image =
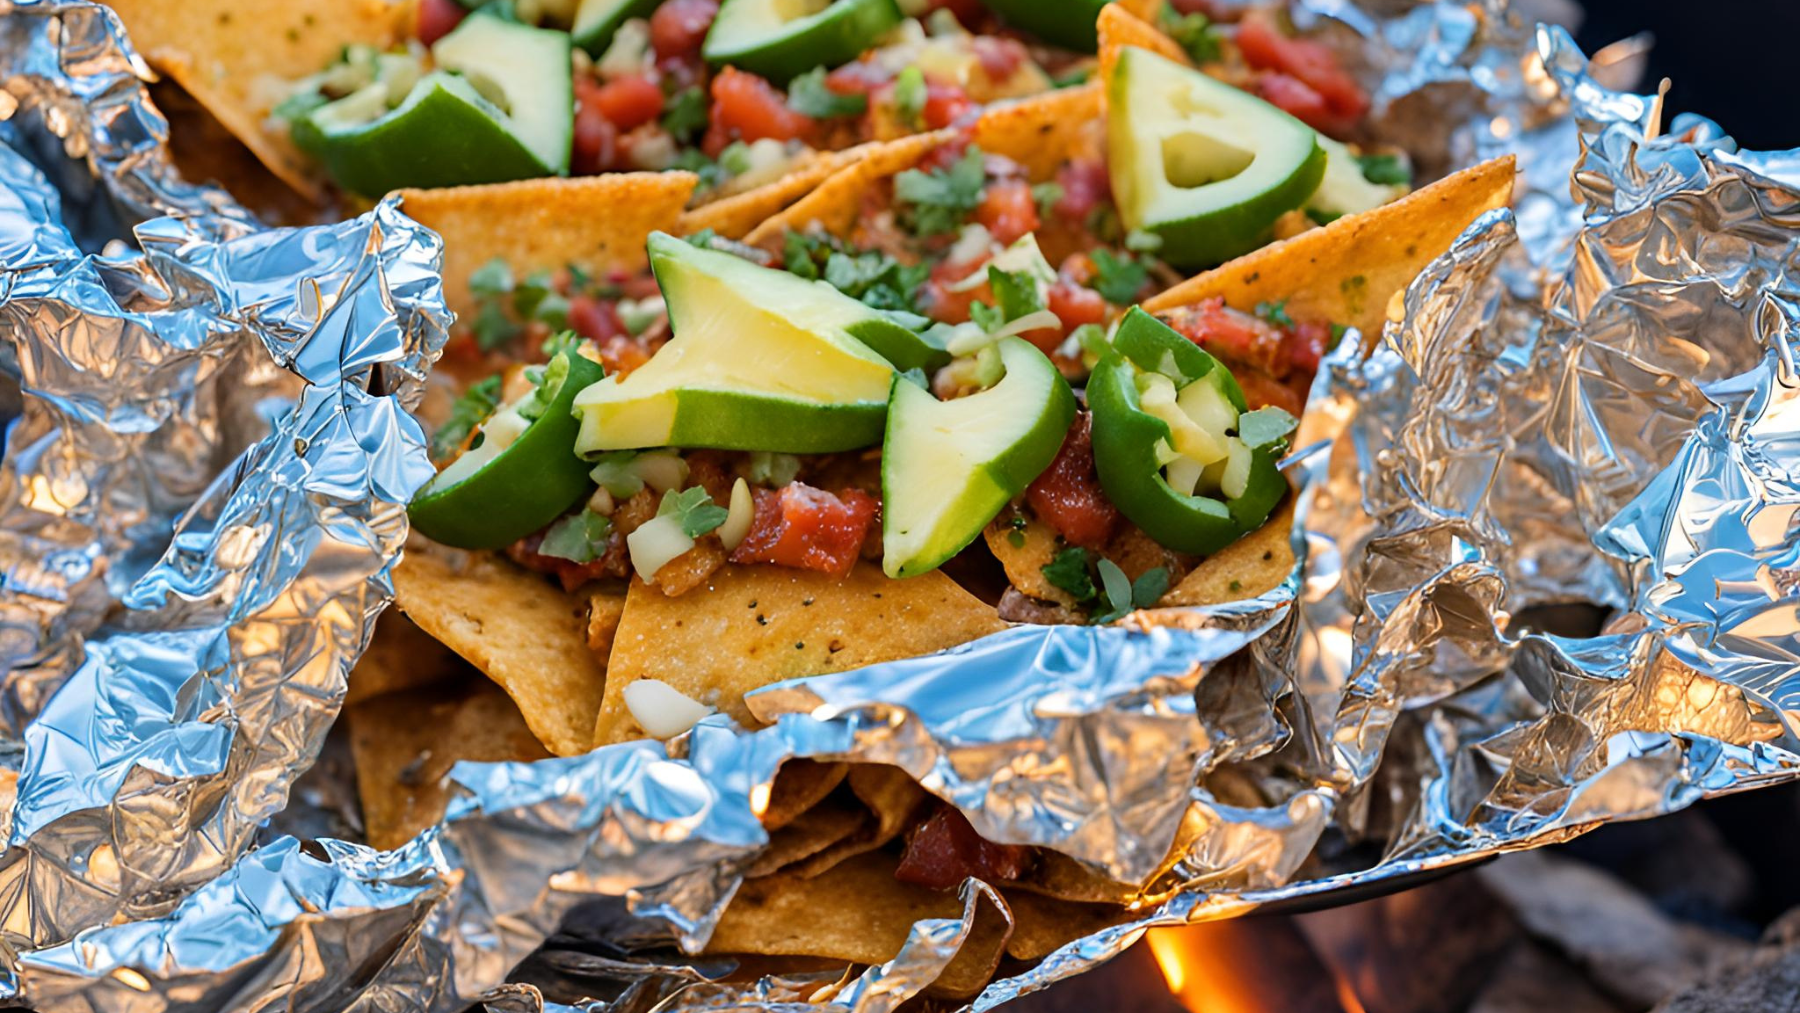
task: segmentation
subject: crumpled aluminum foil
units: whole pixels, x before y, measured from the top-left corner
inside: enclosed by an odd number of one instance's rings
[[[1300,493],[1296,573],[1262,598],[1212,609],[1141,612],[1114,629],[1018,628],[950,653],[767,689],[748,702],[772,726],[749,734],[716,717],[671,743],[639,742],[532,764],[463,764],[447,821],[396,852],[282,835],[268,821],[311,804],[293,795],[342,699],[345,673],[384,602],[411,491],[431,474],[410,408],[445,332],[436,238],[387,205],[335,227],[263,230],[223,194],[178,181],[117,21],[89,3],[0,4],[0,335],[24,398],[0,467],[1,755],[9,804],[0,874],[1,995],[45,1010],[565,1008],[543,997],[605,996],[584,1009],[893,1009],[933,980],[999,893],[969,882],[962,917],[921,921],[894,960],[865,970],[722,986],[697,950],[765,837],[751,805],[789,756],[848,757],[901,765],[995,840],[1051,846],[1125,881],[1156,874],[1179,831],[1184,850],[1157,882],[1173,889],[1135,921],[1074,942],[971,1003],[984,1010],[1112,957],[1150,926],[1226,916],[1560,839],[1605,820],[1664,813],[1706,795],[1792,778],[1794,538],[1793,289],[1800,153],[1741,153],[1706,120],[1680,117],[1662,133],[1652,101],[1600,88],[1566,34],[1518,25],[1500,1],[1416,3],[1380,16],[1344,0],[1302,0],[1297,22],[1347,39],[1379,81],[1377,130],[1439,166],[1512,150],[1524,168],[1517,210],[1486,215],[1409,289],[1404,316],[1366,360],[1341,350],[1321,370],[1291,469]],[[1545,608],[1576,601],[1616,610],[1599,637],[1532,632]]]

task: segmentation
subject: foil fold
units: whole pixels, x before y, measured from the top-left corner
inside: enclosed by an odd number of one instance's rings
[[[1652,99],[1602,88],[1566,33],[1521,25],[1501,3],[1418,3],[1386,15],[1339,0],[1302,0],[1297,23],[1350,41],[1378,82],[1376,131],[1442,168],[1508,150],[1522,159],[1518,206],[1482,217],[1407,290],[1404,312],[1366,355],[1348,340],[1322,366],[1289,470],[1298,491],[1294,574],[1263,597],[1209,609],[1144,611],[1111,628],[1018,628],[949,653],[768,688],[746,702],[770,727],[749,733],[716,716],[671,743],[637,742],[530,764],[460,764],[446,821],[394,852],[271,830],[319,752],[405,536],[404,502],[431,473],[412,408],[446,331],[437,239],[386,202],[355,221],[301,230],[264,229],[221,193],[177,180],[135,56],[103,7],[51,2],[0,5],[0,75],[17,101],[0,128],[0,331],[24,400],[0,466],[1,758],[12,758],[0,905],[6,994],[45,1010],[206,1008],[522,1010],[892,1009],[923,991],[952,960],[985,909],[1012,915],[991,884],[965,883],[961,918],[922,920],[894,959],[874,967],[722,985],[725,958],[694,958],[766,838],[754,802],[793,756],[898,764],[994,840],[1051,847],[1146,893],[1132,920],[1066,945],[1027,971],[995,982],[969,1005],[986,1010],[1115,956],[1149,928],[1328,897],[1794,776],[1794,551],[1793,268],[1800,229],[1800,155],[1742,152],[1709,121],[1685,116],[1664,129]],[[1613,610],[1604,630],[1544,632],[1550,609],[1576,604]]]

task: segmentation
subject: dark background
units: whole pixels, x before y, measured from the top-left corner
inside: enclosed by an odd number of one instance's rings
[[[1585,0],[1586,19],[1576,37],[1589,54],[1608,43],[1646,29],[1655,35],[1647,77],[1638,90],[1652,92],[1662,76],[1672,79],[1669,112],[1691,111],[1711,117],[1748,149],[1780,149],[1800,146],[1800,0]]]

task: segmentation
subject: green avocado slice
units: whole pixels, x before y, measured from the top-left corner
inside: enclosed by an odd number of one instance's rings
[[[665,299],[674,336],[648,362],[622,379],[610,376],[578,394],[573,405],[582,422],[578,453],[668,446],[801,453],[834,452],[872,446],[880,441],[894,367],[851,333],[881,314],[826,284],[757,265],[731,254],[702,248],[659,231],[648,240],[650,263]]]
[[[1162,238],[1159,257],[1178,266],[1194,268],[1215,265],[1265,244],[1278,217],[1305,204],[1319,186],[1327,160],[1312,128],[1263,100],[1145,49],[1124,47],[1106,83],[1108,104],[1108,158],[1112,187],[1122,219],[1129,229],[1149,231]]]
[[[648,18],[659,5],[660,0],[581,0],[574,16],[570,33],[574,44],[596,57],[604,53],[621,25],[632,18]]]
[[[883,518],[883,570],[889,577],[910,577],[935,569],[975,540],[991,520],[1053,461],[1076,414],[1076,396],[1044,353],[1019,337],[1006,337],[996,344],[1006,374],[989,389],[944,403],[904,377],[895,376],[890,396],[882,462]]]
[[[318,159],[341,187],[372,198],[404,186],[432,187],[495,182],[567,173],[572,137],[573,95],[568,35],[475,14],[432,47],[439,69],[420,78],[395,109],[387,109],[386,85],[380,82],[320,107],[292,122],[294,143]],[[492,93],[504,98],[505,108],[489,98]]]
[[[818,66],[833,68],[856,59],[904,19],[895,0],[725,0],[703,44],[702,55],[709,64],[734,66],[762,76],[779,85]]]
[[[1067,49],[1092,54],[1098,50],[1097,20],[1101,10],[1109,0],[980,0],[1008,24],[1034,35],[1049,43]]]

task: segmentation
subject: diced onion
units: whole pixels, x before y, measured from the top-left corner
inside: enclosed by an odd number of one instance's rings
[[[731,493],[727,518],[716,531],[726,551],[734,550],[748,534],[754,517],[754,500],[748,485],[742,477],[735,480]]]
[[[1253,454],[1249,447],[1236,437],[1230,437],[1229,442],[1229,451],[1225,467],[1220,479],[1220,490],[1227,499],[1235,499],[1243,495],[1247,488],[1253,461]]]
[[[609,80],[638,74],[652,66],[649,24],[645,19],[631,18],[622,23],[616,31],[610,44],[596,65],[601,75]]]
[[[668,739],[687,731],[704,718],[713,713],[713,709],[687,696],[665,682],[653,679],[640,679],[627,684],[622,693],[627,710],[637,722],[652,738]]]
[[[979,326],[969,322],[954,325],[946,340],[945,349],[953,356],[962,356],[971,354],[992,343],[995,338],[982,330]]]
[[[1165,477],[1172,490],[1185,495],[1194,495],[1205,467],[1192,458],[1181,456],[1167,464]]]
[[[694,548],[694,540],[685,533],[678,518],[673,516],[657,516],[640,526],[626,537],[628,553],[637,575],[647,583],[655,584],[655,573],[670,561]]]
[[[641,454],[632,460],[630,466],[631,470],[659,495],[680,487],[687,478],[688,470],[686,462],[675,453],[664,451],[654,451]]]
[[[1011,336],[1034,330],[1051,328],[1060,330],[1062,323],[1059,317],[1049,309],[1032,312],[1009,322],[994,332],[992,336],[996,338]]]

